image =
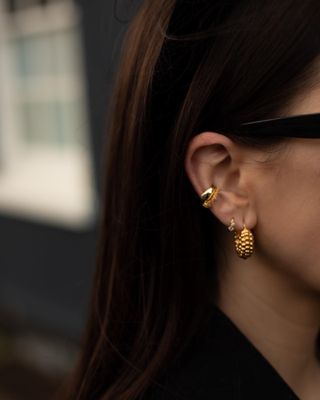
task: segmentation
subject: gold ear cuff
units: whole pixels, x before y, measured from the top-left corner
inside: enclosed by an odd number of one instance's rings
[[[216,200],[219,189],[213,185],[211,185],[210,188],[209,188],[201,194],[201,200],[203,201],[202,205],[206,208],[208,208],[212,205],[210,204]]]

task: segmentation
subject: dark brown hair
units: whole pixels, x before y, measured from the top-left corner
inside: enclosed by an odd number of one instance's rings
[[[130,23],[122,48],[121,60],[113,93],[106,141],[103,207],[99,228],[99,247],[88,320],[78,363],[69,381],[67,399],[74,400],[102,399],[133,400],[141,397],[180,356],[205,323],[210,306],[215,300],[218,288],[216,254],[219,244],[216,219],[204,209],[185,172],[184,157],[190,139],[205,129],[223,129],[230,138],[245,146],[257,146],[266,150],[287,142],[283,139],[257,137],[248,139],[232,136],[232,127],[242,122],[287,115],[293,97],[315,84],[320,46],[320,8],[317,0],[278,0],[204,1],[146,0]]]

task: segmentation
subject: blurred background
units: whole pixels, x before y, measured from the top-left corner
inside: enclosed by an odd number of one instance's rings
[[[137,5],[134,1],[96,0],[0,0],[0,312],[0,400],[48,400],[74,364],[79,350],[80,335],[84,327],[92,278],[95,266],[95,254],[97,241],[97,221],[101,207],[101,182],[103,159],[103,144],[107,133],[105,129],[106,113],[123,35]]]

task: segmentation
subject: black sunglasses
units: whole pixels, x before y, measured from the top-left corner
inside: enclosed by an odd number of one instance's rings
[[[264,136],[291,137],[302,138],[320,138],[320,113],[313,113],[311,114],[305,114],[292,116],[246,122],[237,127],[232,129],[232,133],[241,136],[257,136],[255,137]]]

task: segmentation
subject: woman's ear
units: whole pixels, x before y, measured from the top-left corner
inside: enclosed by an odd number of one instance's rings
[[[249,229],[254,227],[256,223],[256,212],[254,205],[253,193],[250,193],[250,166],[252,170],[252,164],[245,162],[248,155],[244,149],[224,135],[214,132],[204,132],[193,137],[188,146],[185,158],[185,170],[191,182],[199,197],[207,189],[213,184],[219,188],[217,199],[211,205],[210,210],[225,226],[229,226],[232,216],[235,220],[235,229],[241,230],[244,223]]]

